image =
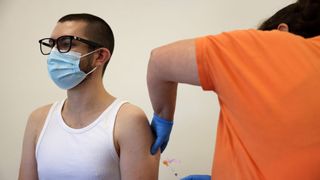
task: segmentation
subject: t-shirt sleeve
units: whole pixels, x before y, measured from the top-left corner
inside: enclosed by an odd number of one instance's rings
[[[196,44],[196,59],[198,68],[198,72],[200,83],[203,89],[206,90],[213,90],[215,89],[214,84],[214,74],[211,72],[214,72],[214,68],[212,63],[208,62],[214,57],[211,56],[213,56],[211,52],[209,52],[210,50],[209,45],[210,47],[210,41],[209,43],[208,37],[199,37],[201,38],[197,38],[195,42]]]
[[[204,90],[213,90],[218,94],[236,86],[236,88],[245,81],[251,81],[261,70],[265,72],[266,68],[265,63],[270,59],[275,59],[279,56],[282,46],[285,46],[286,36],[290,36],[280,32],[272,31],[267,31],[269,32],[254,30],[239,30],[237,31],[227,32],[216,35],[211,35],[197,38],[195,41],[196,49],[196,59],[200,84]]]

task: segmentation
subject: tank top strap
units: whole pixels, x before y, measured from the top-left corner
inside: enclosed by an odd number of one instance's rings
[[[117,115],[122,105],[127,103],[129,102],[124,100],[118,99],[116,99],[110,106],[108,113],[101,116],[103,117],[100,117],[104,119],[102,127],[103,126],[104,129],[109,130],[112,128],[112,130],[108,132],[113,132],[113,130]]]
[[[42,138],[46,130],[51,118],[56,111],[60,109],[61,109],[62,106],[65,100],[66,99],[59,101],[57,101],[51,105],[50,109],[46,117],[45,122],[42,128],[41,132],[39,136],[36,144],[36,148],[35,153],[37,158],[38,150],[39,146],[42,140]]]

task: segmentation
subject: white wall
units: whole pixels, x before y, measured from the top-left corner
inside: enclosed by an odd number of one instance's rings
[[[1,59],[0,78],[0,118],[1,122],[0,131],[0,180],[17,180],[23,134],[27,119],[30,112],[37,107],[64,98],[65,92],[57,88],[51,81],[47,74],[46,65],[46,58],[40,54],[38,40],[41,38],[50,36],[51,31],[58,19],[66,14],[83,12],[95,14],[106,20],[111,26],[115,34],[116,45],[113,57],[110,63],[104,80],[106,88],[114,95],[128,100],[144,109],[150,119],[153,112],[148,97],[146,82],[146,71],[149,54],[151,49],[176,40],[217,33],[234,29],[249,28],[255,28],[262,20],[294,0],[244,0],[240,1],[222,0],[106,0],[81,0],[55,1],[33,0],[0,0],[0,55]],[[198,87],[180,85],[176,113],[176,119],[170,142],[162,157],[179,159],[181,163],[174,165],[175,170],[182,176],[194,173],[210,173],[214,148],[217,120],[219,113],[219,108],[216,96],[212,93],[204,92]],[[168,180],[175,179],[170,169],[160,164],[160,180]]]

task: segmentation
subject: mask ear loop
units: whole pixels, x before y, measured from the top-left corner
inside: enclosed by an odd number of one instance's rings
[[[101,48],[97,49],[84,55],[80,56],[80,60],[81,62],[81,58],[82,58],[91,54],[99,50],[101,50],[99,49]],[[86,72],[86,76],[87,76],[93,72],[98,68],[96,67],[92,69],[92,70],[87,73]]]
[[[93,72],[98,68],[96,67],[94,68],[85,75],[87,76]]]
[[[92,54],[97,51],[100,50],[100,49],[100,48],[93,51],[88,53],[81,56],[80,57],[80,61],[81,59],[81,58],[85,57],[91,54]]]

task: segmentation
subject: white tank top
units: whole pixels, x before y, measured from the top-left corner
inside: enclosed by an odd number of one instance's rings
[[[36,147],[36,155],[38,174],[40,180],[121,180],[120,174],[119,159],[114,146],[113,135],[114,126],[117,113],[122,105],[127,102],[115,100],[92,124],[80,129],[74,129],[65,124],[61,115],[61,111],[64,103],[64,101],[54,103],[51,108],[47,116],[45,123],[38,140]]]

